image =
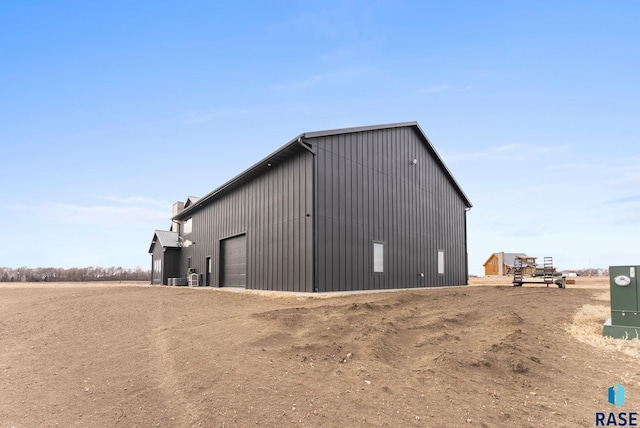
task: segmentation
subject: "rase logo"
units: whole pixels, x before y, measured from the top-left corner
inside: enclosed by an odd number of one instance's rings
[[[638,426],[638,412],[621,412],[617,413],[613,412],[596,412],[596,427],[601,426]],[[616,384],[608,388],[608,402],[617,408],[625,403],[625,388],[617,382]]]
[[[608,388],[608,402],[613,405],[617,408],[623,404],[625,400],[625,388],[617,383],[615,385]]]

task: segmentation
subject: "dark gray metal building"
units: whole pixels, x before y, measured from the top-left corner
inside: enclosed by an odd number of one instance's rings
[[[172,275],[185,277],[189,268],[200,274],[201,285],[306,292],[318,292],[462,285],[467,283],[466,213],[472,205],[416,122],[392,124],[303,133],[270,155],[202,198],[191,198],[175,207],[171,235],[161,237],[161,231],[156,231],[150,250],[154,272],[152,282],[166,284],[166,279]]]
[[[177,232],[169,231],[156,230],[148,253],[152,254],[152,275],[151,280],[152,284],[167,284],[169,277],[180,277],[179,265],[180,261],[180,253],[179,236]]]

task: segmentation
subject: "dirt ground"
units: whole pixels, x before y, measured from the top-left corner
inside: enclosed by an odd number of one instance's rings
[[[423,426],[428,427],[479,426],[556,427],[595,426],[595,412],[640,411],[640,347],[637,341],[622,341],[598,337],[609,309],[608,278],[580,278],[566,289],[536,285],[514,288],[504,279],[477,278],[467,287],[314,296],[125,284],[13,284],[0,286],[0,427],[195,427],[302,426],[323,427],[374,426]],[[618,409],[607,403],[607,388],[617,382],[626,387],[626,402]]]

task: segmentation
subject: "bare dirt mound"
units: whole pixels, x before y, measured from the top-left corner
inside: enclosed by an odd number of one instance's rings
[[[595,411],[611,411],[605,390],[616,381],[627,387],[626,411],[640,411],[640,371],[636,356],[625,344],[608,348],[576,337],[576,322],[590,326],[605,321],[584,316],[586,307],[608,305],[602,299],[602,287],[568,289],[500,286],[465,287],[344,295],[325,298],[225,292],[220,290],[159,287],[76,287],[46,288],[26,287],[0,288],[0,376],[4,390],[0,406],[0,422],[5,426],[337,426],[594,426]]]

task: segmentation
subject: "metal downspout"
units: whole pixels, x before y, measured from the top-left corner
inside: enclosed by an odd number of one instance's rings
[[[317,176],[316,178],[317,170],[317,159],[315,151],[303,141],[302,135],[298,137],[298,143],[305,149],[313,155],[312,172],[312,212],[311,216],[312,222],[312,292],[318,292],[317,283],[317,268],[316,263],[318,251],[317,250],[317,231],[318,223],[316,219],[317,213]]]
[[[466,280],[465,284],[468,285],[469,283],[469,267],[468,258],[467,227],[467,214],[470,210],[470,208],[466,208],[464,212],[464,239],[465,261],[465,272]]]

